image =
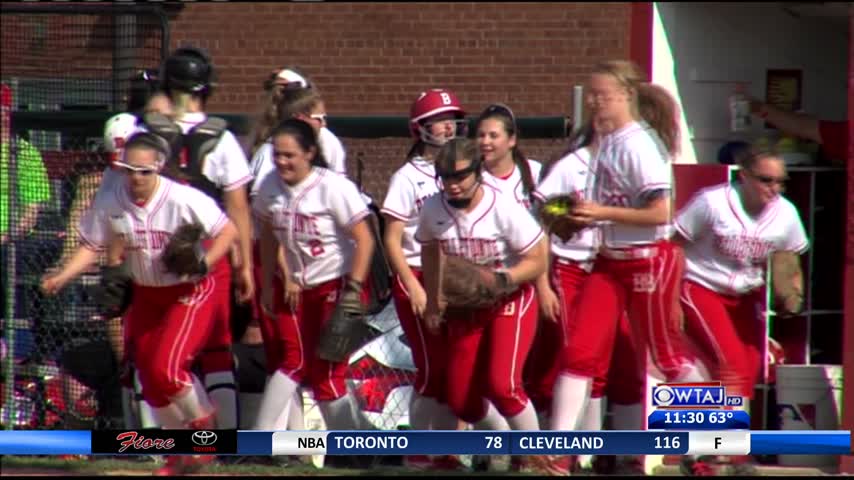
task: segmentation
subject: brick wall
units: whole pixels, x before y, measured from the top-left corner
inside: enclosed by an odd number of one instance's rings
[[[218,69],[220,86],[209,104],[211,112],[256,113],[262,100],[261,83],[272,69],[285,65],[297,65],[309,74],[321,89],[330,115],[407,115],[409,106],[420,91],[437,85],[454,90],[467,110],[475,115],[491,101],[507,102],[519,116],[561,115],[571,110],[571,85],[582,82],[591,65],[601,59],[626,57],[628,53],[630,5],[625,3],[523,3],[511,4],[455,3],[265,3],[257,4],[188,4],[170,17],[172,47],[191,43],[209,50]],[[365,161],[365,190],[382,199],[391,171],[400,165],[410,143],[407,139],[360,140],[344,138],[350,172],[356,172],[355,157],[361,151]],[[531,158],[546,158],[562,147],[562,141],[526,140],[523,145]]]

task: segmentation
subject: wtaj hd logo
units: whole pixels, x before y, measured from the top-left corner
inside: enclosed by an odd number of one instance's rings
[[[743,399],[739,396],[727,396],[725,388],[719,383],[692,383],[688,384],[662,384],[654,387],[652,392],[653,406],[661,408],[677,408],[692,407],[707,408],[738,407],[743,406]]]

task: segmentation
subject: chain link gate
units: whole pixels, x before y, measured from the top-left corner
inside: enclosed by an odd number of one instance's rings
[[[3,366],[0,421],[4,429],[60,428],[65,429],[118,428],[122,421],[118,362],[121,346],[120,325],[96,318],[90,291],[98,281],[97,269],[84,274],[54,297],[45,296],[40,289],[41,276],[65,262],[76,246],[75,227],[80,216],[90,204],[107,161],[101,150],[103,124],[108,112],[126,110],[132,76],[142,69],[157,68],[168,49],[168,22],[159,7],[111,5],[2,5],[2,21],[3,147],[0,210],[3,273],[2,316],[3,322],[0,346]]]

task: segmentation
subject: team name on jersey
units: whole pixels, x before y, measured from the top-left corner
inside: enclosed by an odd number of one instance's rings
[[[444,253],[450,255],[463,257],[479,264],[496,263],[500,263],[500,254],[496,240],[492,239],[470,238],[452,238],[450,239],[441,239],[440,244]]]
[[[133,238],[129,239],[129,245],[125,246],[129,250],[136,250],[147,249],[156,251],[157,250],[161,250],[165,247],[172,235],[169,231],[164,231],[135,229],[133,233]]]
[[[752,263],[763,262],[774,249],[774,243],[753,236],[743,235],[723,235],[715,233],[715,246],[722,254],[731,258]]]
[[[274,213],[274,229],[279,230],[288,230],[293,222],[294,234],[302,234],[310,236],[319,236],[321,235],[317,226],[317,217],[311,215],[307,215],[297,212],[292,215],[292,212],[278,208]]]

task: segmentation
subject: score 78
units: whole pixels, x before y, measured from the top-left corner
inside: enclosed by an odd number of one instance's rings
[[[503,449],[502,437],[500,436],[485,436],[486,444],[486,449]]]

